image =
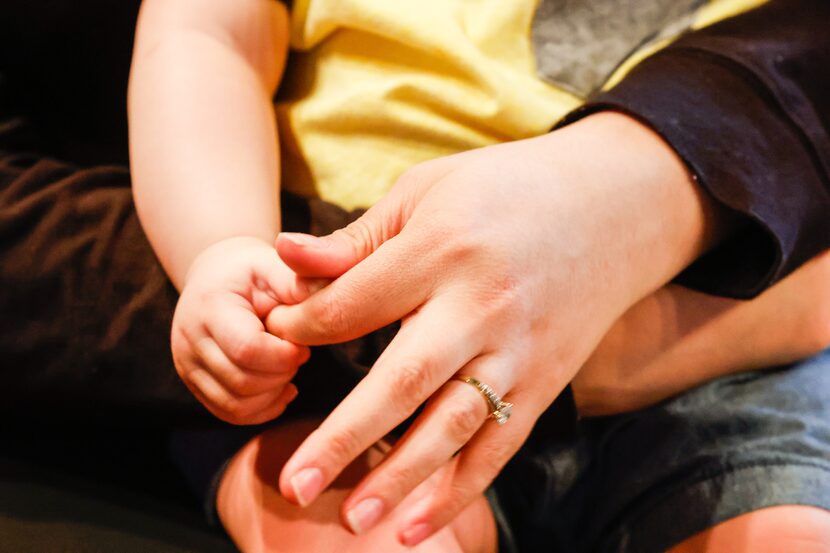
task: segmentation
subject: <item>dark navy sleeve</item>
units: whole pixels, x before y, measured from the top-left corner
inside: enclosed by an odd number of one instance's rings
[[[741,298],[753,297],[830,245],[830,3],[826,0],[772,0],[758,8],[682,37],[671,45],[640,63],[615,88],[597,95],[563,120],[563,125],[600,110],[616,110],[632,115],[652,127],[670,143],[712,198],[744,221],[738,230],[680,274],[677,282],[710,293]]]

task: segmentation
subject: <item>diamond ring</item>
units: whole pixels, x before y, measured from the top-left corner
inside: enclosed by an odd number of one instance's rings
[[[488,403],[488,408],[490,412],[489,417],[494,418],[499,425],[505,424],[511,415],[513,404],[502,401],[500,397],[492,387],[473,377],[460,375],[454,378],[471,385],[477,389]]]

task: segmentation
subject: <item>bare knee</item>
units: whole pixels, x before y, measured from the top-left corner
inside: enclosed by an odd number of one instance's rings
[[[390,445],[383,443],[370,449],[351,464],[337,480],[308,507],[301,508],[288,503],[277,490],[277,478],[283,465],[303,440],[320,421],[299,421],[285,423],[253,439],[240,450],[230,463],[221,481],[217,498],[217,510],[221,521],[239,549],[246,553],[323,552],[350,553],[381,550],[385,553],[460,553],[495,550],[495,528],[489,508],[483,496],[461,514],[453,526],[444,529],[414,549],[408,549],[397,542],[397,530],[402,512],[396,509],[372,531],[359,536],[350,534],[340,522],[340,505],[369,470],[381,462]],[[462,530],[468,528],[479,529],[475,536],[466,535]],[[488,524],[494,526],[490,535],[480,530]],[[400,506],[404,510],[411,507],[409,498]],[[489,536],[490,544],[482,535]]]
[[[672,548],[668,553],[778,553],[784,551],[791,553],[822,553],[830,551],[830,512],[816,507],[796,505],[782,505],[754,511],[726,521],[691,537]]]

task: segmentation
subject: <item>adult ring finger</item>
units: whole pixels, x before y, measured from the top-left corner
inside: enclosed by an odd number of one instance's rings
[[[471,376],[463,375],[457,375],[455,379],[466,383],[476,388],[488,404],[489,417],[494,419],[500,425],[505,424],[511,415],[513,404],[508,402],[503,401],[491,386]]]

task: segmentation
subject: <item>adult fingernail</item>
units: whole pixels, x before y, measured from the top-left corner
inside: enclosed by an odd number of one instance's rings
[[[290,478],[290,483],[299,504],[304,507],[310,504],[319,494],[322,490],[323,480],[323,474],[318,468],[305,468],[300,471]]]
[[[381,517],[383,513],[383,502],[378,498],[373,497],[362,500],[354,507],[347,512],[346,517],[348,523],[352,531],[358,535],[363,533],[374,527]]]
[[[400,539],[402,544],[408,547],[414,547],[420,543],[429,536],[432,532],[431,526],[427,523],[418,523],[405,530],[401,534]]]
[[[300,247],[314,247],[318,248],[325,247],[328,242],[311,235],[300,233],[282,232],[284,233],[280,233],[280,237]]]

